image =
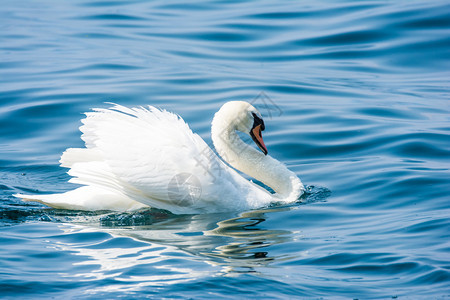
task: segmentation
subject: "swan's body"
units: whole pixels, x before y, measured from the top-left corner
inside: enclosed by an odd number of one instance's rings
[[[226,164],[216,155],[200,136],[193,133],[185,122],[177,115],[151,107],[130,109],[122,106],[116,105],[110,109],[96,109],[88,114],[80,128],[86,148],[69,148],[63,154],[60,161],[62,166],[70,169],[68,174],[74,177],[70,181],[84,186],[65,193],[48,195],[16,195],[27,201],[37,201],[56,208],[84,210],[109,210],[124,211],[137,209],[149,206],[168,210],[177,214],[201,213],[252,209],[266,206],[273,202],[289,203],[296,201],[304,190],[303,185],[296,175],[279,162],[268,155],[261,136],[264,124],[258,111],[248,103],[239,101],[225,103],[214,118],[212,124],[212,139],[217,151],[228,164],[262,182],[274,190],[275,194],[270,193],[261,187],[247,180]],[[244,143],[237,134],[236,130],[250,133],[264,154]]]

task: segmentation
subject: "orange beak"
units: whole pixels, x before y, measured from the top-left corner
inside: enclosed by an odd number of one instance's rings
[[[256,126],[251,130],[250,134],[254,141],[264,154],[267,155],[268,151],[264,143],[261,133],[261,124]]]

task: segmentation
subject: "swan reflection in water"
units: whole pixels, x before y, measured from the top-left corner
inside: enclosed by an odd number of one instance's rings
[[[85,216],[82,222],[79,216],[69,217],[62,221],[71,223],[60,226],[63,231],[60,237],[54,237],[51,246],[59,251],[68,251],[75,255],[74,269],[80,268],[79,272],[70,271],[59,275],[89,281],[112,279],[118,284],[99,286],[85,291],[91,293],[118,291],[134,291],[146,286],[166,286],[214,276],[236,276],[241,273],[265,273],[261,268],[278,261],[290,259],[281,253],[272,253],[270,246],[289,242],[295,237],[294,233],[283,229],[270,229],[282,216],[276,212],[286,212],[296,207],[277,207],[240,213],[192,215],[176,215],[152,209],[133,213],[112,214],[92,216]],[[67,243],[67,235],[83,241],[75,244],[71,237]]]
[[[248,268],[248,271],[253,271],[253,267],[264,266],[280,258],[270,253],[269,246],[284,243],[290,241],[292,237],[292,232],[283,229],[270,229],[264,228],[263,222],[266,221],[266,213],[277,211],[286,210],[286,209],[273,209],[269,210],[262,210],[243,213],[241,216],[217,222],[217,228],[205,232],[205,235],[217,237],[224,241],[227,237],[229,242],[222,245],[217,245],[212,251],[201,253],[213,261],[218,264],[226,265],[229,272],[237,271],[238,268]],[[246,271],[241,269],[241,272]]]
[[[292,208],[286,207],[282,208],[275,208],[245,212],[238,215],[230,213],[226,214],[190,215],[180,216],[168,215],[164,216],[160,213],[153,214],[151,211],[144,213],[147,217],[135,214],[126,216],[127,220],[123,220],[122,215],[115,215],[102,219],[101,223],[104,229],[109,227],[108,232],[116,235],[127,236],[142,241],[175,247],[215,266],[225,266],[224,272],[254,272],[255,267],[264,266],[280,258],[271,254],[267,248],[272,245],[280,244],[291,240],[293,233],[287,230],[265,228],[263,224],[266,220],[268,214],[289,210]],[[149,222],[154,222],[148,225],[139,225],[139,222]],[[118,223],[122,225],[117,227]]]

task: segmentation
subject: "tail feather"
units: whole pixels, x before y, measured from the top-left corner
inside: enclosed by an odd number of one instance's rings
[[[101,210],[124,211],[140,209],[149,206],[133,200],[125,196],[105,190],[90,186],[83,186],[65,193],[42,195],[35,195],[15,194],[14,196],[28,202],[38,202],[51,207],[59,209],[78,210],[90,211]]]

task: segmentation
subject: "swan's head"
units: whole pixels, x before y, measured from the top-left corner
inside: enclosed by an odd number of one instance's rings
[[[251,136],[253,140],[263,153],[267,155],[268,152],[263,140],[261,132],[264,131],[265,127],[264,122],[260,113],[257,109],[247,102],[241,101],[231,101],[226,103],[225,103],[217,113],[213,121],[213,129],[216,122],[225,123],[217,127],[240,131]]]

